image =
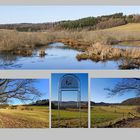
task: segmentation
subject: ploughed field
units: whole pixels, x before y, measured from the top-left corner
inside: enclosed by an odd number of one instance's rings
[[[4,109],[2,107],[0,110],[0,128],[48,128],[49,126],[49,110],[47,106],[34,106],[22,107],[19,106],[15,107],[8,107]]]
[[[88,113],[87,109],[81,109],[81,126],[80,124],[79,115],[80,117],[79,112],[77,109],[70,109],[60,110],[60,123],[58,120],[58,110],[53,109],[51,112],[52,114],[51,119],[52,119],[51,123],[51,127],[54,128],[79,128],[79,127],[82,128],[87,128],[88,126]]]
[[[91,107],[91,127],[94,128],[99,128],[97,127],[106,128],[130,128],[128,127],[135,128],[140,128],[140,112],[138,110],[139,106],[129,106],[111,105],[113,106],[109,105],[111,106],[97,106]]]

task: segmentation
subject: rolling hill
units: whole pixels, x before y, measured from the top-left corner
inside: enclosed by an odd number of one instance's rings
[[[103,102],[97,103],[91,101],[91,106],[102,106],[115,105],[140,105],[140,97],[134,97],[136,98],[131,98],[123,101],[120,103],[107,103]]]
[[[140,105],[140,97],[135,97],[137,98],[131,98],[126,100],[121,103],[123,105]]]
[[[103,29],[103,31],[136,31],[136,32],[140,31],[140,23],[127,23],[129,24],[121,25],[119,26],[106,29]]]
[[[59,30],[65,30],[63,29],[70,30],[85,29],[89,30],[93,30],[106,29],[119,26],[128,24],[129,23],[140,23],[140,16],[139,14],[135,15],[136,14],[129,15],[125,15],[122,13],[116,13],[109,15],[105,15],[94,17],[95,16],[87,17],[75,20],[70,20],[54,22],[36,23],[28,23],[10,24],[0,24],[0,29],[13,29],[19,31],[25,31],[29,32],[33,31],[34,32],[39,31],[43,31],[52,29]]]

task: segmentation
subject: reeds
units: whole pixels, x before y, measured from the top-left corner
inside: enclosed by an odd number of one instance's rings
[[[108,45],[104,45],[100,43],[94,43],[96,44],[92,44],[87,50],[87,51],[82,54],[78,54],[77,57],[78,60],[86,59],[90,59],[94,61],[100,61],[113,60],[117,60],[125,58],[126,59],[140,59],[140,50],[138,49],[133,48],[131,49],[126,49],[114,48],[112,46]]]
[[[35,48],[35,47],[44,46],[42,45],[47,45],[48,43],[53,41],[55,37],[50,34],[48,36],[48,33],[38,32],[19,32],[12,30],[0,30],[0,51],[12,51],[27,50],[31,50]]]
[[[85,30],[79,31],[66,31],[68,30],[59,31],[49,30],[45,32],[20,32],[13,30],[0,30],[0,52],[3,51],[8,51],[14,54],[20,54],[27,55],[27,56],[32,54],[33,50],[37,47],[43,46],[47,46],[49,43],[59,41],[64,43],[75,49],[76,49],[84,51],[86,52],[77,56],[78,60],[85,59],[90,59],[98,61],[104,61],[110,59],[118,59],[123,57],[126,58],[136,59],[140,57],[140,53],[139,50],[134,49],[130,49],[124,50],[117,48],[112,48],[111,45],[113,44],[117,44],[117,43],[130,41],[131,42],[140,41],[140,33],[139,31],[127,30],[113,30],[113,27],[111,30],[106,29],[106,30],[89,31]]]
[[[89,46],[89,44],[94,44],[98,42],[102,44],[113,45],[111,44],[116,44],[120,42],[135,41],[140,41],[140,32],[138,31],[130,31],[124,30],[126,31],[109,30],[89,31],[85,30],[79,31],[66,31],[68,30],[60,31],[54,31],[52,30],[44,32],[20,32],[13,30],[0,30],[0,51],[9,51],[13,50],[31,48],[38,47],[44,45],[46,45],[51,42],[56,42],[54,41],[59,40],[72,46],[79,46],[75,48],[78,49],[78,47],[82,48],[83,50]],[[69,42],[66,42],[66,40],[68,41],[69,39]]]

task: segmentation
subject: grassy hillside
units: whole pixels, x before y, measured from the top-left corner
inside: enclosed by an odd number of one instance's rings
[[[121,103],[124,105],[140,105],[140,97],[135,97],[137,98],[131,98],[126,100]]]
[[[17,106],[16,108],[8,107],[4,109],[0,109],[0,128],[48,128],[49,126],[49,111],[48,107],[44,106],[30,106],[26,107],[22,106]]]
[[[106,29],[102,29],[105,31],[135,31],[139,32],[140,30],[140,23],[130,23],[128,24],[119,26]]]
[[[109,125],[113,126],[113,123],[116,128],[116,123],[123,120],[125,123],[125,119],[126,120],[130,118],[134,119],[134,115],[135,116],[139,117],[140,115],[140,113],[136,111],[138,110],[136,109],[140,106],[125,106],[115,105],[112,105],[108,106],[99,106],[91,107],[91,127],[108,127]],[[125,124],[122,124],[122,126],[121,125],[117,127],[126,127],[125,126]],[[140,128],[140,123],[139,126]],[[134,125],[133,127],[135,127]]]
[[[19,31],[42,31],[51,29],[58,30],[68,29],[69,30],[75,30],[80,29],[80,30],[84,29],[89,30],[106,29],[107,28],[114,27],[127,24],[128,23],[140,23],[140,16],[139,14],[135,15],[136,14],[130,15],[125,15],[122,13],[116,13],[109,15],[105,15],[94,17],[94,15],[90,17],[85,17],[80,19],[72,20],[61,21],[50,23],[38,23],[34,24],[30,23],[10,24],[2,24],[0,25],[0,29],[15,29]]]

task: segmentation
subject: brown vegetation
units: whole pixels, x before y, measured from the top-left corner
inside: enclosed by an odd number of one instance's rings
[[[105,128],[139,128],[140,126],[140,118],[138,117],[131,117],[129,118],[124,118],[114,123],[110,123],[109,125],[104,127]]]
[[[40,57],[44,57],[46,54],[45,49],[43,47],[41,50],[40,48],[39,55]]]
[[[68,30],[70,31],[65,30],[57,31],[47,30],[47,32],[18,32],[14,30],[0,30],[0,52],[5,51],[9,53],[9,52],[13,54],[25,56],[29,56],[33,54],[34,49],[39,47],[42,46],[47,46],[49,43],[54,42],[61,42],[65,44],[74,49],[84,51],[84,53],[78,55],[77,58],[78,60],[85,59],[91,59],[95,61],[103,61],[110,60],[123,59],[122,63],[124,64],[119,66],[121,69],[125,69],[131,67],[135,67],[133,68],[139,67],[140,61],[139,62],[140,55],[139,51],[135,49],[131,49],[123,50],[118,48],[114,48],[109,45],[111,45],[120,43],[123,44],[135,44],[135,46],[140,46],[140,32],[138,29],[140,24],[136,23],[134,24],[130,24],[118,27],[108,29],[92,31],[88,31],[83,29],[82,31],[74,30],[76,31]],[[45,54],[44,50],[41,50],[39,54],[42,58]],[[130,60],[132,61],[127,61]]]
[[[46,45],[51,42],[54,41],[54,36],[51,36],[51,34],[48,35],[48,33],[34,32],[19,32],[12,30],[0,30],[0,51],[3,52],[1,51],[9,52],[13,54],[17,54],[19,55],[21,54],[25,56],[31,55],[33,51],[36,47],[38,47]]]
[[[48,120],[49,115],[49,111],[47,106],[20,106],[16,105],[18,106],[12,106],[5,109],[0,109],[0,128],[48,128],[49,126],[49,118]]]
[[[13,30],[0,30],[0,51],[8,51],[22,49],[33,49],[36,47],[37,47],[49,44],[50,42],[54,42],[59,41],[74,47],[77,46],[79,46],[75,48],[79,48],[79,47],[85,50],[85,48],[86,48],[92,44],[99,42],[102,44],[105,44],[110,45],[125,42],[139,41],[140,39],[140,32],[136,31],[126,30],[122,32],[122,31],[117,29],[115,30],[108,29],[104,29],[106,30],[92,31],[83,30],[81,31],[68,31],[64,30],[60,31],[54,31],[52,32],[51,30],[46,32],[20,32]]]
[[[123,59],[129,59],[136,60],[140,58],[140,50],[134,48],[130,49],[126,49],[124,50],[125,49],[114,48],[108,45],[104,45],[100,43],[94,43],[96,44],[92,44],[92,46],[87,49],[86,52],[82,54],[78,54],[77,57],[78,60],[86,59],[90,59],[94,61],[100,61],[113,60],[117,60],[122,58]]]

